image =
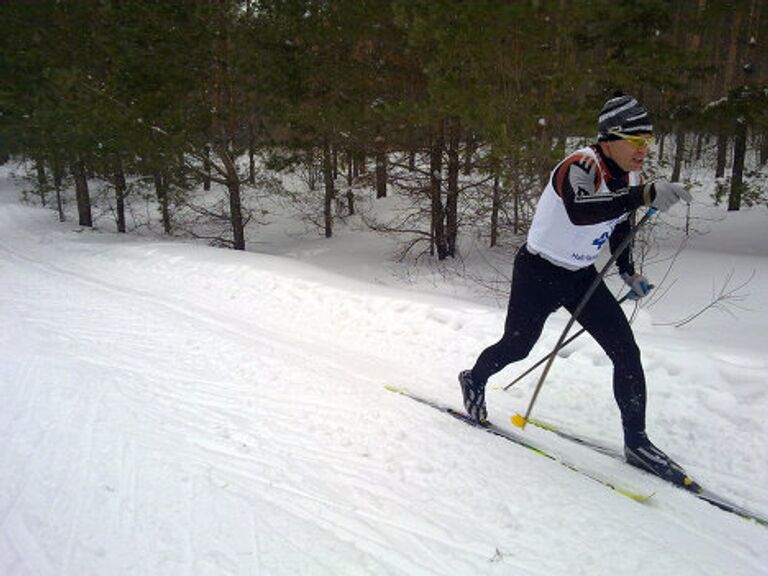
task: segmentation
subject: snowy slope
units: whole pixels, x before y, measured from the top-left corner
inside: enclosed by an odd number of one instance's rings
[[[0,575],[332,575],[617,574],[736,575],[768,574],[768,529],[718,510],[624,465],[576,449],[533,429],[525,432],[627,484],[656,494],[641,505],[535,454],[490,436],[384,389],[385,384],[401,385],[459,407],[455,374],[500,333],[504,311],[481,303],[373,283],[321,269],[297,259],[122,237],[56,223],[50,211],[21,206],[2,166],[0,192]],[[709,338],[710,330],[659,328],[648,311],[636,323],[651,390],[649,426],[653,439],[679,459],[703,483],[764,514],[768,513],[768,362],[760,345],[767,322],[765,251],[726,257],[759,270],[748,303],[755,311],[738,319],[714,315],[705,319],[725,335],[746,333],[738,343]],[[610,367],[592,342],[583,339],[557,364],[536,408],[536,414],[619,445],[619,424],[609,385]],[[688,286],[710,284],[702,273],[722,266],[723,255],[693,245],[682,269]],[[490,418],[501,423],[527,404],[532,383],[489,395]],[[566,317],[555,316],[533,356],[539,357],[554,343]],[[670,294],[658,305],[678,308],[687,303],[685,295]],[[499,376],[498,385],[521,369],[512,367]]]

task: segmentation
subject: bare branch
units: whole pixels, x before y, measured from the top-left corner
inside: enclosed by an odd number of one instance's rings
[[[746,298],[746,294],[738,293],[753,280],[757,272],[753,269],[752,274],[743,282],[736,286],[729,288],[734,275],[733,268],[728,274],[720,289],[715,291],[713,287],[713,297],[711,301],[700,309],[684,318],[675,322],[658,324],[656,325],[667,326],[681,327],[695,320],[709,310],[719,310],[725,312],[734,317],[736,317],[731,308],[735,308],[744,311],[749,309],[739,304]]]

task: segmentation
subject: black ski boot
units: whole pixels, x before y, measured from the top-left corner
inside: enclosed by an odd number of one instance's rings
[[[653,444],[643,432],[632,446],[626,445],[624,449],[627,463],[647,471],[669,482],[692,492],[701,492],[701,487],[687,475],[684,469]]]
[[[465,370],[459,373],[458,379],[461,387],[464,405],[466,411],[469,417],[476,422],[481,424],[487,421],[487,412],[485,400],[485,385],[475,384],[472,379],[471,370]]]

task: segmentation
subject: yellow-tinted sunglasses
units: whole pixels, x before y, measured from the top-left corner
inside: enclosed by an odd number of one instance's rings
[[[654,137],[650,135],[648,136],[643,136],[626,134],[619,131],[613,130],[610,133],[626,141],[630,144],[636,148],[649,148],[653,145],[654,141]]]

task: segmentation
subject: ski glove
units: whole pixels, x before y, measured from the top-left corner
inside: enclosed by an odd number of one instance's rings
[[[692,201],[692,196],[683,186],[663,180],[658,180],[645,186],[650,193],[651,202],[647,202],[654,208],[662,212],[667,210],[681,199],[688,203]]]
[[[624,281],[630,288],[631,292],[628,296],[630,300],[638,300],[646,296],[651,291],[651,286],[644,275],[637,273],[630,275],[627,273],[622,273],[621,276]]]

